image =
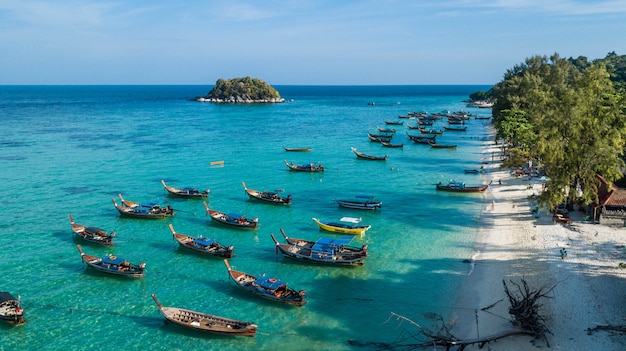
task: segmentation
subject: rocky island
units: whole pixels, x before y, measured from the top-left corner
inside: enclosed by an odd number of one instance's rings
[[[200,102],[229,103],[277,103],[286,101],[280,95],[278,91],[268,84],[260,79],[248,77],[242,78],[237,78],[228,80],[218,79],[213,88],[205,97],[199,97],[195,99]]]

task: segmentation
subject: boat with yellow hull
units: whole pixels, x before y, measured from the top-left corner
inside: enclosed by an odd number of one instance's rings
[[[322,221],[316,218],[312,218],[318,225],[321,229],[332,232],[347,234],[364,234],[367,230],[371,228],[371,225],[359,225],[361,219],[348,217],[342,217],[340,222],[336,222]]]

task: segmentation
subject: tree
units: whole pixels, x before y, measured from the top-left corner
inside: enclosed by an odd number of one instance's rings
[[[616,92],[604,65],[598,64],[582,65],[583,58],[576,61],[563,59],[554,53],[550,58],[538,56],[526,59],[525,63],[514,67],[505,74],[505,79],[494,86],[494,120],[499,136],[507,136],[513,148],[542,165],[549,179],[541,196],[542,203],[552,206],[563,201],[569,196],[580,196],[584,204],[597,200],[596,174],[601,174],[609,183],[619,178],[624,164],[621,158],[626,137],[625,118],[623,110],[624,98]]]

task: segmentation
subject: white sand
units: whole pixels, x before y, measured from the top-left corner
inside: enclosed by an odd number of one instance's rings
[[[533,287],[557,285],[551,294],[553,298],[544,300],[543,314],[548,317],[547,326],[554,335],[547,335],[551,350],[626,350],[626,335],[607,331],[597,331],[589,335],[586,330],[601,325],[626,325],[626,268],[619,268],[620,261],[626,263],[626,229],[582,222],[582,212],[570,212],[573,221],[572,228],[553,223],[550,212],[542,209],[540,218],[533,217],[528,196],[541,190],[541,183],[539,179],[516,178],[496,162],[492,162],[492,153],[499,150],[492,141],[486,144],[484,160],[489,161],[486,167],[486,178],[494,180],[492,187],[485,194],[484,226],[479,235],[474,266],[460,294],[457,304],[458,308],[452,317],[455,336],[464,339],[483,337],[514,328],[511,324],[508,309],[509,304],[503,288],[502,280],[519,282],[522,277]],[[539,348],[547,349],[546,341],[523,336],[508,337],[485,345],[481,350],[526,350]],[[568,258],[562,259],[558,250],[564,247],[568,250]],[[488,312],[480,310],[497,302]],[[479,350],[478,346],[471,346],[465,350]],[[533,184],[533,189],[528,189],[529,184]]]

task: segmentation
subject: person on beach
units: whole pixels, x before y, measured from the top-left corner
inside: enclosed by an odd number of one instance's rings
[[[563,259],[567,257],[567,252],[565,248],[563,248],[560,250],[561,258]]]

